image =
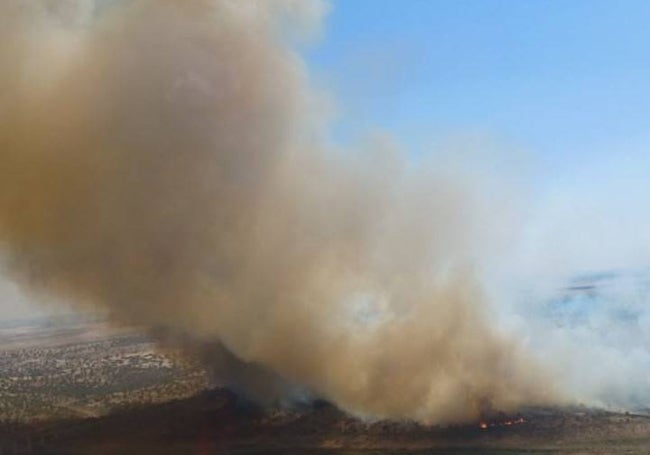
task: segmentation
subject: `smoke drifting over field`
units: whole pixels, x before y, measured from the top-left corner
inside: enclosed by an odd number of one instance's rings
[[[413,166],[397,148],[381,141],[365,150],[338,150],[328,146],[319,96],[311,90],[304,66],[289,42],[299,36],[285,31],[289,28],[305,33],[318,26],[327,6],[317,1],[141,0],[120,3],[52,0],[3,0],[0,9],[0,245],[10,275],[35,293],[108,309],[118,320],[169,329],[218,347],[221,368],[230,365],[230,378],[254,388],[257,396],[274,393],[291,394],[293,384],[359,415],[441,422],[473,418],[489,407],[505,410],[550,399],[548,384],[519,346],[493,326],[481,276],[509,232],[493,216],[508,212],[488,197],[480,168],[452,171],[434,164]]]

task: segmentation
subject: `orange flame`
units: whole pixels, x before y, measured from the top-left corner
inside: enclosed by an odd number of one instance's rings
[[[480,422],[479,427],[484,430],[493,427],[509,426],[521,424],[525,423],[527,421],[522,417],[515,419],[491,422]]]

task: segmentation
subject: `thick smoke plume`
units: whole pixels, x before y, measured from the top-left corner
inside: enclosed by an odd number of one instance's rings
[[[480,276],[502,237],[493,216],[501,208],[489,205],[479,181],[481,172],[454,173],[426,165],[415,166],[393,146],[380,143],[363,151],[341,151],[327,145],[318,96],[310,88],[304,65],[289,43],[316,26],[326,9],[319,1],[137,0],[116,2],[47,0],[3,0],[0,7],[0,244],[10,276],[37,293],[109,310],[120,321],[165,328],[217,347],[218,358],[259,395],[299,387],[359,415],[381,418],[412,418],[431,423],[471,419],[490,408],[508,410],[525,403],[539,403],[549,398],[547,383],[515,343],[492,327]]]

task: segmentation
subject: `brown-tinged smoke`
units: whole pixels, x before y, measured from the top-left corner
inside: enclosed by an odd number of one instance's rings
[[[446,422],[473,418],[487,406],[503,410],[548,399],[547,386],[515,342],[491,327],[480,275],[491,254],[492,231],[500,231],[478,183],[430,165],[413,166],[395,147],[380,143],[363,151],[337,150],[327,145],[317,97],[310,88],[303,63],[288,43],[293,37],[286,28],[316,21],[326,7],[318,1],[236,0],[134,0],[111,3],[75,0],[3,0],[0,7],[0,244],[10,276],[40,294],[108,309],[116,318],[131,323],[168,328],[200,341],[225,346],[235,357],[222,364],[256,365],[270,377],[281,377],[358,415]]]

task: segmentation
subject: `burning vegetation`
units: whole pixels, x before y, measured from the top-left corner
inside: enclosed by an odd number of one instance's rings
[[[479,428],[486,430],[490,428],[499,427],[518,425],[526,423],[526,419],[521,416],[514,418],[506,418],[494,420],[484,421],[479,422]]]
[[[263,453],[276,452],[287,453],[344,449],[347,454],[371,449],[383,451],[427,449],[427,453],[444,454],[459,452],[464,454],[507,453],[522,451],[529,453],[578,453],[642,455],[647,453],[647,437],[650,432],[650,418],[641,415],[621,414],[582,408],[545,408],[529,409],[517,416],[484,422],[486,429],[478,425],[464,425],[430,426],[411,421],[380,421],[370,422],[358,420],[323,402],[292,410],[264,410],[224,389],[216,389],[184,400],[124,410],[98,419],[74,419],[49,423],[0,425],[0,449],[11,451],[37,451],[46,448],[50,451],[59,448],[64,452],[97,453],[100,449],[121,452],[145,447],[149,450],[212,453]]]

